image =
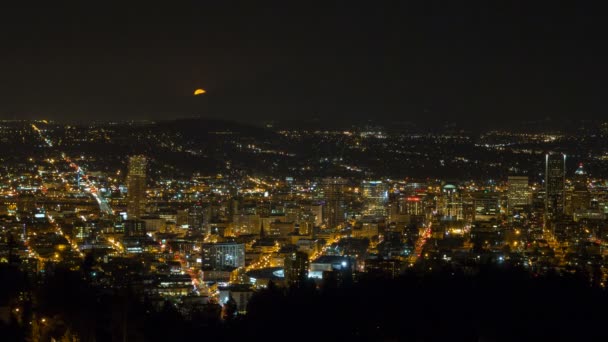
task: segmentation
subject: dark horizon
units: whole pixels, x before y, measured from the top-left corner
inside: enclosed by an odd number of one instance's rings
[[[470,122],[461,122],[449,120],[431,121],[409,121],[387,118],[379,118],[371,119],[355,118],[347,121],[339,119],[318,117],[305,119],[292,118],[263,120],[236,120],[231,118],[215,117],[208,118],[203,116],[188,116],[165,118],[124,118],[120,119],[108,118],[94,120],[65,118],[57,120],[44,117],[27,118],[22,117],[0,118],[0,120],[13,121],[42,121],[62,125],[87,125],[94,124],[98,125],[115,124],[123,125],[133,123],[148,124],[161,124],[189,121],[194,121],[196,125],[203,128],[209,125],[215,128],[219,126],[229,129],[232,127],[271,130],[326,130],[330,131],[341,130],[378,130],[399,134],[433,132],[437,133],[446,132],[457,132],[476,135],[497,131],[503,131],[513,133],[550,133],[571,135],[586,134],[593,134],[593,132],[604,132],[608,124],[608,120],[598,119],[587,119],[573,118],[563,119],[543,118],[535,120],[510,121],[478,123],[472,126]]]
[[[0,68],[4,81],[0,87],[0,118],[19,118],[65,120],[169,119],[198,116],[248,122],[291,119],[304,120],[317,117],[334,121],[356,122],[368,119],[424,123],[455,122],[475,128],[494,123],[551,118],[557,121],[569,118],[601,119],[606,111],[604,81],[606,73],[605,25],[599,11],[586,4],[552,5],[519,1],[502,4],[451,4],[351,3],[347,6],[284,3],[271,5],[248,4],[243,6],[204,2],[187,6],[172,4],[164,8],[83,4],[68,6],[5,6],[0,17],[0,44],[6,52],[0,57]],[[206,95],[194,97],[192,92],[199,87],[208,90]]]

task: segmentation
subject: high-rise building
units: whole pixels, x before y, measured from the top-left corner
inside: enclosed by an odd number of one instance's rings
[[[177,210],[176,211],[176,217],[175,222],[176,226],[180,228],[184,228],[188,226],[188,223],[189,213],[187,209],[179,209]]]
[[[284,273],[285,279],[288,285],[299,286],[307,280],[308,276],[308,272],[309,264],[308,255],[303,252],[293,252],[286,255],[284,262]]]
[[[145,156],[137,155],[135,156],[131,156],[129,161],[127,181],[127,217],[130,219],[136,219],[145,214],[146,206],[146,173],[147,161]]]
[[[129,220],[124,221],[124,230],[125,236],[138,237],[142,237],[146,235],[146,222],[142,220],[129,219]]]
[[[259,234],[261,229],[261,220],[260,215],[248,213],[241,213],[233,216],[233,226],[234,232],[238,235],[246,235]]]
[[[565,171],[566,155],[561,153],[546,153],[545,186],[545,211],[547,215],[552,216],[563,214],[565,205]]]
[[[363,181],[361,186],[362,190],[362,195],[364,202],[364,214],[368,215],[379,216],[386,216],[387,212],[388,194],[388,185],[380,181]]]
[[[588,179],[587,173],[583,167],[583,164],[581,163],[576,171],[575,171],[573,179],[573,187],[571,197],[570,209],[571,213],[580,212],[588,210],[591,202],[591,198],[589,190],[587,185]]]
[[[285,220],[288,222],[299,222],[301,218],[302,214],[302,210],[300,206],[293,204],[290,203],[285,205],[283,210],[285,214]]]
[[[508,207],[509,211],[518,210],[522,209],[530,204],[531,195],[529,185],[529,180],[527,176],[508,176]]]
[[[189,228],[196,232],[203,232],[203,207],[197,203],[188,209],[187,223]]]
[[[323,223],[323,205],[317,204],[315,204],[310,206],[310,210],[311,214],[314,219],[314,225],[317,226],[321,226]]]
[[[499,197],[497,192],[492,192],[480,191],[469,194],[472,201],[473,213],[473,219],[479,219],[482,217],[494,216],[500,213],[499,206]]]
[[[233,242],[225,242],[223,243],[208,243],[202,244],[201,249],[202,264],[203,268],[221,269],[225,267],[234,267],[236,268],[245,266],[245,245]]]
[[[411,196],[406,196],[401,199],[399,205],[399,211],[401,214],[414,215],[424,215],[424,206],[422,198],[419,196],[413,195]]]
[[[328,228],[334,228],[344,222],[344,205],[345,207],[344,194],[346,185],[346,181],[341,178],[325,178],[322,182],[321,186],[323,193],[323,221]]]
[[[442,192],[439,197],[438,202],[437,209],[440,215],[442,215],[444,219],[449,220],[462,220],[464,217],[463,204],[462,197],[458,188],[454,183],[446,183],[442,188]]]

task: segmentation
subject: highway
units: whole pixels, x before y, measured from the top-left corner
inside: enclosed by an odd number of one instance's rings
[[[425,245],[428,239],[431,235],[431,230],[432,224],[430,221],[427,227],[426,226],[422,234],[420,234],[416,242],[414,252],[410,255],[408,259],[409,265],[410,267],[414,265],[420,256]]]
[[[89,180],[88,177],[82,168],[73,162],[71,160],[64,152],[61,152],[62,159],[71,166],[78,175],[79,173],[81,179],[84,184],[84,190],[96,200],[99,206],[100,210],[103,214],[113,215],[113,211],[108,203],[106,199],[98,195],[96,186],[94,182]],[[52,141],[47,137],[44,134],[35,124],[32,124],[32,129],[39,134],[42,140],[46,143],[48,147],[53,147]]]

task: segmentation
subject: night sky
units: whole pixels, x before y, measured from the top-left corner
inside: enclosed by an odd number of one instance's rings
[[[457,1],[417,1],[417,6],[405,1],[332,2],[328,1],[238,2],[220,0],[188,2],[187,7],[168,0],[162,8],[146,2],[111,5],[103,1],[91,1],[49,2],[42,8],[26,1],[20,8],[0,4],[0,118],[33,118],[97,120],[118,119],[154,119],[198,116],[223,118],[252,122],[275,119],[321,119],[347,120],[374,119],[402,121],[482,123],[529,118],[604,118],[607,107],[606,26],[602,8],[581,7],[583,2],[548,2],[522,1],[486,1],[484,5]],[[207,89],[207,94],[195,98],[191,93],[198,87]]]

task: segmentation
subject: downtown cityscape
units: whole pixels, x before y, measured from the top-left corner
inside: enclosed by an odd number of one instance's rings
[[[399,341],[432,342],[608,341],[608,86],[608,23],[605,9],[593,2],[505,1],[225,1],[58,1],[5,1],[0,10],[0,341],[30,342],[305,341]]]
[[[581,124],[573,134],[494,131],[476,134],[448,126],[434,133],[417,132],[415,128],[400,131],[371,124],[339,130],[307,130],[276,128],[272,122],[259,127],[214,120],[187,119],[163,122],[114,122],[83,124],[64,124],[48,121],[3,121],[0,125],[3,146],[2,165],[0,260],[6,267],[4,290],[13,292],[3,300],[4,320],[25,338],[36,340],[148,339],[151,330],[141,330],[142,318],[156,319],[169,330],[172,319],[199,324],[204,331],[235,337],[229,326],[259,319],[266,320],[281,312],[265,313],[264,306],[277,304],[266,295],[312,296],[317,292],[339,297],[350,291],[378,291],[375,286],[405,279],[414,283],[430,277],[448,277],[440,282],[475,279],[492,270],[530,281],[576,279],[585,291],[605,292],[608,279],[608,181],[608,146],[598,143],[607,138],[606,124]],[[91,316],[100,300],[110,300],[109,317]],[[397,294],[375,293],[365,300],[384,301]],[[362,334],[359,338],[370,339],[369,326],[358,332],[349,328],[345,334]],[[466,296],[454,283],[448,296]],[[300,303],[291,310],[318,310]],[[385,325],[376,318],[364,324]],[[172,330],[164,337],[182,336]],[[449,306],[448,299],[433,299]],[[228,330],[213,330],[216,324]]]

